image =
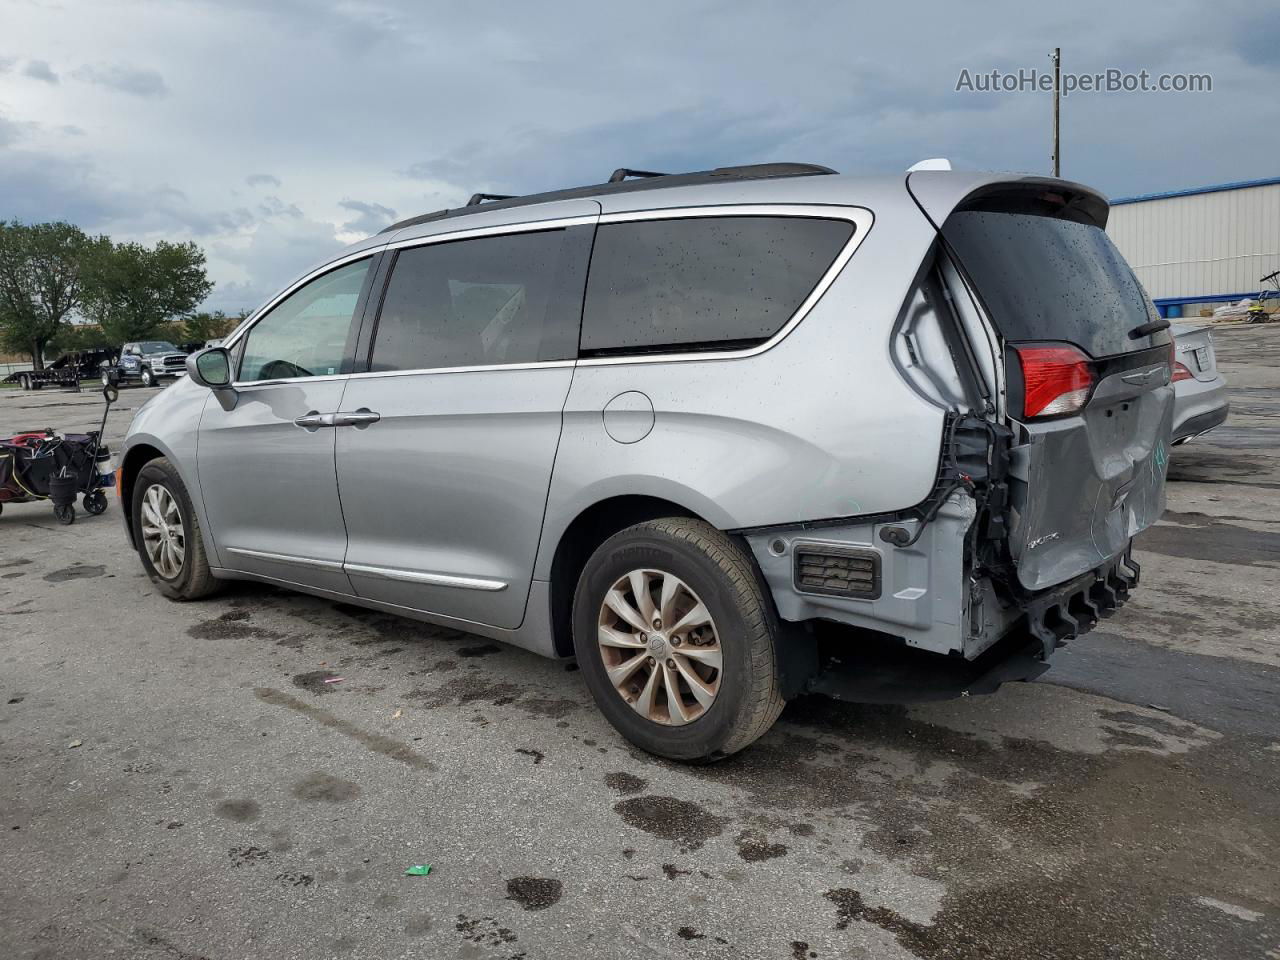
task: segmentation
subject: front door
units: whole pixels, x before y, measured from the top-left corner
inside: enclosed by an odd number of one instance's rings
[[[339,410],[350,366],[354,321],[363,307],[372,258],[367,257],[331,270],[306,283],[275,305],[232,348],[239,362],[234,406],[213,395],[206,405],[200,427],[197,458],[200,486],[217,552],[223,567],[307,586],[350,594],[350,584],[342,569],[346,540],[334,465],[335,434],[331,416]]]
[[[353,374],[343,400],[337,433],[338,480],[348,535],[346,571],[358,596],[506,629],[521,625],[561,428],[562,411],[573,374],[592,226],[577,224],[438,242],[400,249],[393,264],[373,338],[368,372]]]

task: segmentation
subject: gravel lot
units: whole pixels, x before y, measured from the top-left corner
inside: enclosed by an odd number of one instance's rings
[[[1280,958],[1280,328],[1232,327],[1216,332],[1234,408],[1228,424],[1173,453],[1167,517],[1139,541],[1144,583],[1123,613],[1061,652],[1041,682],[1005,685],[998,694],[916,706],[864,706],[811,697],[793,703],[762,742],[722,764],[691,769],[632,751],[596,713],[575,668],[477,638],[263,587],[237,584],[209,602],[174,605],[153,592],[127,546],[118,507],[62,528],[45,505],[7,506],[0,522],[0,955],[7,957],[271,958],[850,957],[1095,957]],[[100,415],[95,394],[0,392],[0,436],[28,427],[87,428]],[[118,437],[150,390],[126,389],[108,430]],[[427,877],[403,875],[414,864],[432,864]]]

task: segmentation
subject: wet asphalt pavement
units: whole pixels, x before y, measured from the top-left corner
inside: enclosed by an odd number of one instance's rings
[[[774,730],[746,752],[714,766],[685,768],[631,750],[597,714],[574,667],[473,637],[260,586],[238,585],[201,604],[170,604],[152,590],[124,539],[118,507],[62,528],[45,505],[8,506],[0,517],[0,956],[20,958],[557,958],[561,957],[1280,958],[1280,328],[1218,327],[1219,360],[1232,384],[1233,415],[1226,425],[1172,454],[1167,517],[1139,540],[1144,583],[1122,613],[1061,652],[1040,682],[1007,684],[997,694],[915,706],[849,704],[812,696],[791,704]],[[98,418],[94,394],[0,392],[0,436],[25,427],[85,428]],[[108,431],[118,436],[149,390],[125,390]],[[429,876],[404,876],[417,864],[431,864]]]

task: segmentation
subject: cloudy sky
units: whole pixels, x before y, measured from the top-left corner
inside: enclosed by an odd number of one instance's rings
[[[1214,91],[1196,94],[1076,94],[1063,104],[1063,173],[1115,196],[1280,174],[1280,17],[1242,0],[1030,4],[1020,0],[991,3],[716,2],[414,2],[410,0],[173,0],[158,2],[0,0],[0,219],[66,219],[119,238],[194,240],[205,248],[217,287],[209,306],[232,310],[255,305],[310,263],[398,218],[462,202],[474,191],[520,193],[600,181],[617,166],[679,171],[777,159],[820,162],[845,172],[896,173],[922,157],[948,156],[957,167],[1048,172],[1050,100],[1046,94],[955,92],[959,72],[1050,68],[1047,51],[1061,45],[1066,71],[1208,72]]]

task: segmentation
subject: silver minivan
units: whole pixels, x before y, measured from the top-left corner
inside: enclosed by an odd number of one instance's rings
[[[1104,229],[1109,206],[1095,191],[1063,180],[926,170],[890,178],[854,178],[808,164],[767,164],[668,176],[620,170],[605,184],[516,199],[477,195],[468,206],[409,219],[339,253],[281,290],[220,345],[188,358],[188,375],[138,410],[124,446],[120,490],[130,537],[149,576],[167,597],[196,600],[227,579],[253,579],[496,638],[551,657],[576,657],[599,708],[624,737],[646,750],[675,759],[710,760],[742,749],[769,729],[788,698],[813,687],[835,650],[891,640],[963,666],[1028,643],[1041,659],[1121,606],[1138,579],[1131,539],[1161,516],[1172,407],[1170,334]]]

